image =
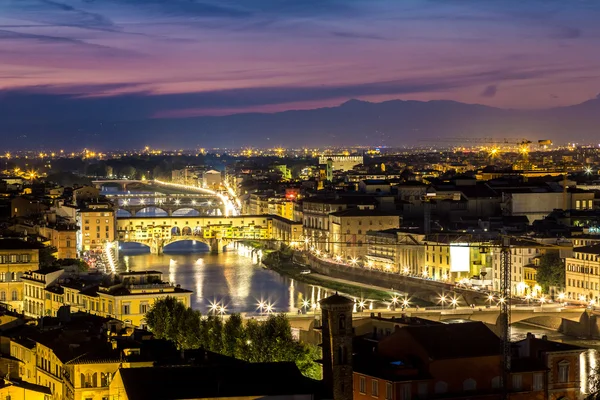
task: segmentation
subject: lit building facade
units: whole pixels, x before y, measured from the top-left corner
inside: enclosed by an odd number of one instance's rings
[[[111,203],[92,203],[77,211],[77,225],[79,229],[77,232],[77,249],[80,254],[87,252],[102,252],[107,242],[111,243],[115,241],[116,227],[116,213]]]
[[[572,257],[565,258],[565,275],[566,285],[565,294],[566,298],[570,300],[588,303],[592,302],[596,305],[600,299],[600,243],[592,245],[574,248]]]
[[[27,271],[39,269],[39,251],[38,247],[30,243],[16,239],[0,239],[0,302],[9,308],[19,312],[23,311],[24,289],[24,285],[22,277]]]

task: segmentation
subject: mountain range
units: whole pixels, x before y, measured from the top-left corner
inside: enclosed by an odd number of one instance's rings
[[[479,138],[483,137],[506,138],[525,138],[533,141],[550,139],[557,143],[577,142],[582,143],[600,143],[600,96],[576,105],[546,109],[528,110],[505,109],[450,101],[416,101],[394,100],[376,103],[352,99],[336,107],[268,113],[250,113],[213,117],[170,118],[123,121],[84,121],[26,125],[19,130],[26,133],[13,143],[9,139],[5,142],[8,146],[31,147],[32,143],[55,148],[75,143],[80,147],[86,146],[104,149],[141,148],[146,145],[170,148],[224,147],[231,148],[252,147],[349,145],[400,146],[423,145],[452,137]],[[0,121],[0,132],[11,128]]]

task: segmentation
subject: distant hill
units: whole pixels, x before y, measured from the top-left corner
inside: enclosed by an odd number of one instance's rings
[[[30,130],[33,134],[27,139],[50,145],[65,140],[78,140],[84,145],[90,144],[104,148],[139,148],[146,144],[185,148],[202,147],[286,146],[355,145],[380,145],[397,146],[418,144],[420,139],[427,138],[460,137],[522,137],[535,141],[542,139],[551,139],[557,142],[577,141],[582,142],[600,142],[600,99],[598,98],[577,105],[541,110],[513,110],[449,101],[408,101],[396,100],[374,103],[357,100],[350,100],[336,107],[269,113],[252,113],[215,117],[206,117],[155,119],[123,122],[91,123],[64,123],[59,127],[45,126]],[[60,135],[47,134],[59,130]]]

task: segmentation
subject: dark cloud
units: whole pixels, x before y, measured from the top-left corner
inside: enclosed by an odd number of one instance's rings
[[[491,98],[495,96],[498,90],[497,85],[489,85],[482,91],[481,96],[482,97]]]
[[[381,40],[386,40],[388,39],[380,35],[373,34],[369,34],[354,32],[334,31],[330,33],[333,35],[333,36],[352,39],[358,39]]]
[[[582,33],[581,29],[567,26],[556,28],[549,37],[556,39],[576,39],[581,37]]]
[[[89,96],[89,94],[109,92],[120,89],[134,90],[145,83],[135,83],[120,85],[82,85],[65,87],[51,86],[39,86],[16,90],[0,91],[0,120],[27,121],[31,119],[52,122],[74,120],[87,120],[120,121],[125,120],[151,118],[159,114],[190,109],[207,111],[225,109],[237,109],[241,111],[253,107],[291,103],[330,100],[382,95],[403,95],[417,93],[433,93],[446,91],[457,88],[480,85],[490,81],[515,80],[537,78],[557,73],[557,70],[515,71],[498,69],[443,78],[398,80],[345,85],[323,85],[303,87],[284,86],[276,87],[258,87],[175,94],[154,94],[144,91],[106,96]],[[497,90],[495,85],[489,85],[484,92],[489,97]]]

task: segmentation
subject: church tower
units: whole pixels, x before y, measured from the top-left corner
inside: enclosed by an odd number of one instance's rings
[[[352,321],[354,301],[337,293],[320,301],[322,312],[322,339],[323,361],[323,378],[326,385],[331,388],[334,400],[353,400],[352,341],[353,338]]]

